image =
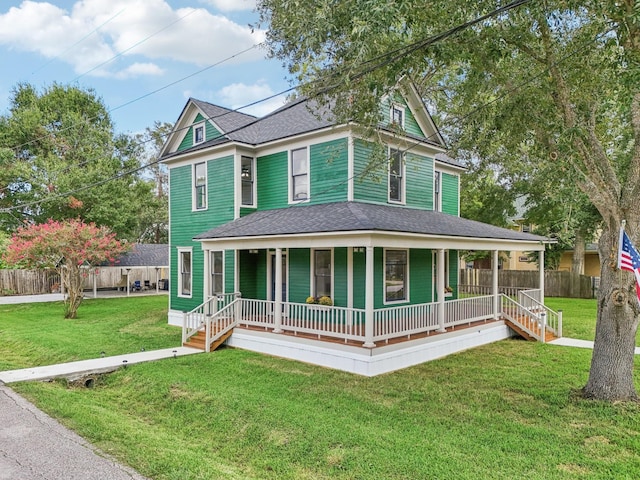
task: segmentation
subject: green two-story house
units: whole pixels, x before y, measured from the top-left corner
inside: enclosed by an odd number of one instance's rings
[[[306,99],[297,99],[264,117],[258,118],[193,99],[189,99],[162,151],[162,160],[170,169],[170,322],[194,333],[222,308],[227,312],[218,316],[234,319],[234,334],[226,342],[236,346],[354,371],[368,375],[423,361],[436,353],[410,354],[411,360],[378,362],[370,359],[400,340],[415,340],[464,325],[500,318],[497,290],[463,314],[457,303],[458,250],[494,250],[513,249],[544,252],[543,238],[459,218],[460,176],[464,166],[445,155],[445,144],[415,89],[408,84],[401,95],[386,100],[381,107],[382,119],[374,142],[351,124],[334,122],[330,111]],[[466,347],[509,336],[509,329],[492,321],[483,339],[471,341]],[[219,327],[208,326],[207,336]],[[338,360],[328,360],[337,350]],[[229,304],[237,305],[232,316]]]

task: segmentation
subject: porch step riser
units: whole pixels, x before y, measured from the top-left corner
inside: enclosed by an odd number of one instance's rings
[[[183,346],[205,350],[206,341],[205,336],[206,335],[204,331],[199,331],[198,333],[187,340],[187,342],[183,343]],[[234,330],[230,330],[212,344],[210,350],[213,351],[221,345],[230,337]],[[217,332],[212,333],[214,336]]]

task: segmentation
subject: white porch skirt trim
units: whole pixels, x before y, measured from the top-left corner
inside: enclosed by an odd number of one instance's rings
[[[511,337],[515,333],[501,322],[493,323],[446,333],[393,345],[381,346],[371,349],[331,343],[303,338],[237,328],[226,343],[229,346],[304,362],[365,376],[374,376],[405,368],[449,355],[464,350],[491,343]]]

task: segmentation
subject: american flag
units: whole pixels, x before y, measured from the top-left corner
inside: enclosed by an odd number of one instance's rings
[[[640,255],[632,243],[625,231],[621,229],[619,245],[618,266],[620,269],[634,272],[636,280],[636,291],[639,301],[640,299]]]

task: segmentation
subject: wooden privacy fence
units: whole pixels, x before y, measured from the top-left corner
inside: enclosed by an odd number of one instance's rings
[[[545,271],[545,297],[595,298],[600,278],[576,274],[568,271]],[[507,291],[520,289],[539,288],[539,271],[498,270],[498,284],[501,290]],[[474,288],[481,290],[492,287],[492,271],[488,269],[464,269],[460,271],[459,283],[462,291],[473,293]]]
[[[58,292],[60,291],[60,278],[56,271],[30,270],[0,269],[0,295],[28,295]]]
[[[164,266],[159,267],[149,266],[147,267],[132,267],[128,268],[120,267],[87,267],[84,283],[84,290],[92,290],[94,286],[94,277],[96,289],[103,289],[126,288],[127,284],[127,269],[129,274],[129,281],[132,286],[135,281],[139,281],[143,286],[146,281],[155,286],[158,281],[168,278],[168,267]],[[56,271],[32,270],[0,269],[0,295],[28,295],[60,292],[60,278]]]

